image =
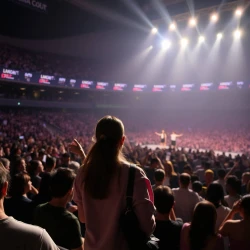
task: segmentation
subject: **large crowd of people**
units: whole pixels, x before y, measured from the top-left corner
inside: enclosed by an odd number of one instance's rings
[[[26,72],[37,73],[41,73],[50,75],[67,77],[78,78],[93,78],[93,72],[90,61],[86,61],[79,58],[74,58],[65,56],[55,55],[47,53],[42,53],[34,52],[16,47],[6,44],[0,44],[0,66],[6,68],[18,70],[22,70]]]
[[[111,249],[128,249],[128,242],[119,225],[120,217],[125,208],[128,173],[132,163],[136,169],[134,184],[133,208],[140,224],[141,230],[148,236],[152,234],[159,239],[159,249],[201,250],[208,249],[239,249],[246,250],[250,248],[249,231],[250,201],[250,159],[247,153],[238,155],[234,158],[229,155],[214,153],[216,141],[209,145],[209,150],[203,151],[190,145],[190,149],[186,149],[159,147],[154,150],[140,144],[139,138],[145,137],[149,143],[159,142],[159,137],[152,130],[137,135],[132,121],[125,117],[125,131],[122,121],[112,116],[105,117],[96,124],[97,115],[93,113],[84,113],[77,116],[71,113],[59,113],[31,110],[13,111],[7,110],[0,113],[0,140],[1,146],[0,157],[0,186],[1,190],[0,215],[1,243],[3,235],[7,235],[3,240],[4,249],[15,249],[26,244],[25,240],[30,237],[30,249],[71,249]],[[184,134],[180,137],[177,145],[192,142],[191,135],[195,136],[193,140],[197,144],[199,132],[196,136],[194,130]],[[18,239],[8,248],[8,241],[14,234]],[[219,135],[215,133],[205,135],[214,139]],[[39,241],[34,239],[42,234]],[[40,226],[35,228],[29,224]],[[236,140],[235,144],[240,145]]]

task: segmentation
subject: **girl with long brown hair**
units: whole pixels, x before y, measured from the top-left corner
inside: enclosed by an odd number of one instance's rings
[[[183,226],[181,236],[181,250],[224,250],[224,245],[222,237],[216,233],[216,229],[215,228],[217,215],[215,206],[211,203],[207,201],[202,201],[196,205],[191,223],[185,223]]]
[[[104,116],[97,124],[95,131],[95,142],[86,157],[83,150],[78,142],[74,141],[70,146],[70,150],[76,153],[80,153],[85,160],[83,165],[79,171],[75,182],[74,199],[78,206],[79,220],[86,225],[85,244],[85,250],[95,249],[96,250],[106,249],[113,250],[127,250],[127,244],[122,233],[119,223],[119,219],[125,208],[126,204],[126,193],[128,178],[130,164],[126,162],[122,154],[122,147],[125,139],[123,122],[114,116]],[[134,185],[133,206],[142,230],[149,236],[154,229],[155,224],[152,187],[143,170],[137,168],[135,178]]]

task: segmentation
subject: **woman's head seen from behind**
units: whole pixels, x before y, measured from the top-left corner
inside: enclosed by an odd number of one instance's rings
[[[28,174],[24,173],[20,173],[15,175],[11,178],[10,191],[10,196],[21,196],[28,193],[30,190],[31,192],[31,186],[32,184],[30,180],[30,176]]]
[[[215,235],[215,228],[217,216],[216,210],[215,206],[211,203],[207,201],[202,201],[197,204],[194,210],[193,216],[190,228],[190,232],[189,236],[190,240],[190,249],[194,250],[198,250],[203,249],[206,245],[207,238]]]
[[[108,196],[109,186],[111,180],[118,169],[119,164],[124,160],[121,150],[125,139],[124,132],[124,126],[121,120],[113,116],[106,116],[98,121],[95,131],[94,145],[92,147],[86,157],[83,169],[84,173],[84,177],[85,189],[88,194],[93,198],[98,199],[103,199]]]
[[[177,175],[174,169],[173,165],[171,161],[166,161],[164,164],[164,165],[166,176],[170,177],[173,176]]]

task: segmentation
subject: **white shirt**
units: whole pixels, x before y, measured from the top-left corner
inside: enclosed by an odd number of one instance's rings
[[[171,136],[171,141],[176,141],[177,136],[175,135],[177,134],[171,134],[170,138]]]
[[[231,209],[222,205],[220,206],[216,209],[217,213],[216,227],[216,231],[218,230],[224,220],[231,210]]]
[[[235,202],[239,200],[241,197],[240,195],[235,196],[231,196],[227,195],[224,197],[224,199],[227,203],[230,209],[231,207],[231,210]]]
[[[185,222],[190,222],[192,218],[193,212],[196,205],[200,200],[198,194],[189,189],[181,188],[176,188],[172,189],[175,200],[175,203],[174,210],[177,218],[181,218],[185,224]]]

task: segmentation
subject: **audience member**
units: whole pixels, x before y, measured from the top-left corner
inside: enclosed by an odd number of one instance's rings
[[[40,205],[36,208],[35,213],[34,220],[34,224],[46,229],[51,237],[55,242],[59,246],[69,249],[75,250],[79,250],[83,249],[83,241],[81,235],[80,225],[78,219],[71,213],[66,210],[66,206],[68,202],[72,200],[73,192],[73,184],[75,179],[75,175],[72,170],[67,169],[63,168],[59,168],[52,174],[50,184],[51,194],[52,198],[50,202]]]
[[[176,219],[173,208],[174,206],[174,197],[170,188],[166,186],[158,186],[154,191],[154,199],[155,199],[154,203],[157,210],[156,219],[156,228],[154,232],[155,237],[156,237],[160,240],[159,245],[159,250],[167,250],[165,249],[174,250],[180,250],[180,235],[183,224],[182,220]]]
[[[242,174],[242,189],[241,187],[242,195],[248,194],[247,193],[247,184],[249,183],[250,179],[250,172],[246,172]]]
[[[181,173],[179,180],[180,188],[177,188],[173,189],[173,193],[175,200],[175,205],[174,210],[177,217],[182,219],[184,223],[185,222],[190,222],[191,220],[194,208],[196,205],[200,200],[198,194],[189,189],[188,189],[191,179],[189,175],[185,173],[183,173],[182,175]]]
[[[27,193],[31,191],[31,183],[30,176],[24,173],[21,173],[14,175],[11,180],[11,182],[10,197],[4,199],[4,207],[5,211],[8,216],[12,216],[16,219],[23,222],[27,223],[31,223],[32,219],[33,208],[32,199],[31,201],[28,197],[27,199]]]
[[[174,169],[173,165],[171,161],[168,161],[164,163],[164,167],[166,175],[166,177],[164,181],[164,185],[167,186],[169,186],[171,188],[178,188],[179,186],[178,181],[178,177]]]
[[[78,210],[79,218],[82,223],[86,222],[85,249],[104,249],[115,250],[119,249],[123,250],[127,249],[127,244],[121,231],[118,230],[121,213],[125,210],[127,182],[128,180],[129,164],[125,162],[122,156],[121,151],[125,139],[123,123],[117,118],[112,116],[107,116],[98,121],[95,131],[95,142],[85,159],[85,163],[78,173],[75,184],[74,200],[78,206]],[[141,230],[145,232],[148,237],[154,230],[155,224],[153,198],[153,192],[149,181],[144,173],[141,169],[137,168],[134,183],[134,191],[133,200],[134,210],[139,221]]]
[[[210,184],[207,190],[206,199],[214,205],[216,209],[217,215],[216,226],[216,230],[217,232],[219,228],[224,220],[231,210],[231,209],[225,206],[224,195],[223,187],[218,183],[214,183]]]
[[[217,173],[218,177],[218,180],[215,180],[214,183],[218,183],[219,184],[223,187],[224,195],[226,195],[226,180],[225,182],[226,171],[223,169],[218,169]]]
[[[45,230],[41,228],[23,223],[5,214],[3,202],[4,202],[4,197],[6,197],[8,188],[9,175],[8,171],[4,168],[0,166],[0,231],[1,245],[1,249],[7,249],[11,250],[18,249],[29,249],[52,250],[59,250],[58,248]],[[16,207],[16,211],[20,208]]]
[[[209,169],[205,171],[205,181],[204,185],[205,187],[209,187],[209,186],[214,180],[214,172],[210,169]]]
[[[159,186],[163,185],[165,177],[165,173],[164,170],[160,169],[157,169],[155,172],[155,185],[152,185],[153,190],[154,189],[158,187]]]
[[[215,227],[216,221],[216,210],[213,204],[207,201],[203,201],[199,203],[195,207],[191,224],[187,223],[184,224],[182,229],[181,236],[181,250],[202,250],[200,249],[209,250],[224,250],[224,245],[222,237],[216,233]]]
[[[7,170],[10,171],[10,161],[6,158],[0,158],[0,161]]]
[[[41,161],[37,160],[32,160],[34,161],[31,161],[29,166],[28,167],[28,172],[31,178],[32,185],[37,189],[39,190],[41,179],[41,177],[39,176],[43,171],[43,166]]]
[[[226,182],[226,189],[228,193],[229,194],[225,196],[225,200],[230,208],[232,209],[234,203],[241,198],[240,194],[241,190],[241,184],[237,177],[235,176],[230,175],[227,179]]]
[[[250,239],[249,235],[250,229],[250,195],[247,195],[242,198],[242,200],[237,201],[234,205],[231,212],[228,215],[221,227],[219,231],[223,237],[229,237],[230,245],[230,250],[249,250],[250,248]],[[243,219],[241,220],[232,220],[238,212],[239,213]]]

